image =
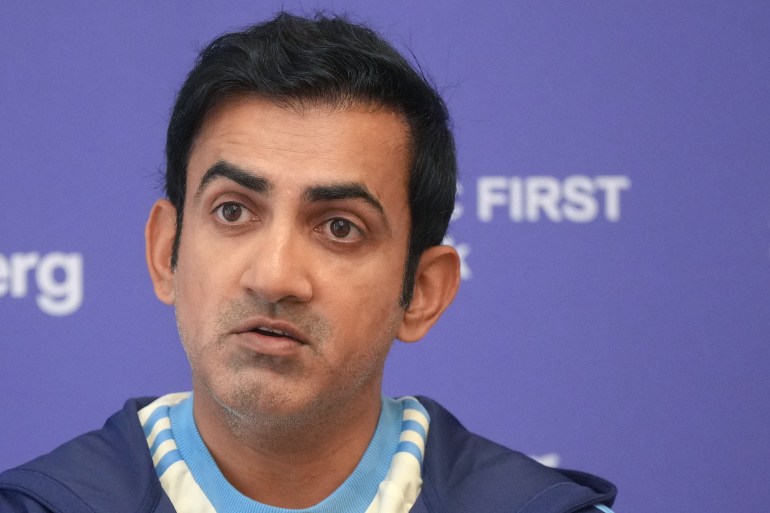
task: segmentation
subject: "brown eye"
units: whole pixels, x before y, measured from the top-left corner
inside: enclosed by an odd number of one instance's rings
[[[221,208],[222,218],[229,222],[236,222],[240,219],[243,210],[241,206],[237,204],[233,203],[226,203]]]
[[[343,238],[347,237],[350,233],[351,229],[351,223],[344,219],[338,218],[332,220],[329,227],[331,234],[335,237],[339,238]]]
[[[219,205],[214,212],[219,221],[226,224],[238,224],[243,223],[249,220],[251,215],[250,211],[241,204],[233,202],[227,202]]]

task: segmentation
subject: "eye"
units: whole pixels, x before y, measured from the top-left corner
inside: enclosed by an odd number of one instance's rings
[[[332,235],[338,238],[345,238],[350,232],[352,227],[350,222],[344,219],[338,218],[330,221],[329,229]]]
[[[226,202],[217,207],[214,212],[218,220],[227,224],[233,224],[242,223],[255,219],[248,209],[239,203],[231,202]]]
[[[333,239],[340,241],[352,242],[361,239],[363,235],[362,231],[352,222],[344,218],[332,218],[327,221],[318,227],[317,231],[323,232],[327,234]]]

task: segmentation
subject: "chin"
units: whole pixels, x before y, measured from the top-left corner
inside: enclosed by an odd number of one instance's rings
[[[283,386],[278,390],[263,386],[246,387],[240,386],[235,389],[230,389],[220,394],[211,394],[222,409],[230,422],[234,422],[241,426],[262,427],[274,426],[283,427],[306,425],[317,420],[329,409],[320,398],[315,396],[288,392]]]

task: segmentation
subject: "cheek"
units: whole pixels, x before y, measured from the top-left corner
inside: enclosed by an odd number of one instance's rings
[[[182,236],[179,253],[177,268],[179,290],[196,297],[212,295],[226,283],[231,283],[237,268],[235,260],[237,253],[230,248],[224,247],[205,233],[205,231],[196,225],[189,228]]]
[[[331,293],[340,298],[344,297],[351,314],[373,312],[384,308],[398,302],[402,286],[404,265],[400,262],[396,265],[390,260],[384,262],[377,258],[377,261],[355,264],[346,270],[346,280],[338,280],[330,287]]]
[[[216,251],[206,250],[206,243],[201,244],[198,238],[189,236],[185,232],[182,239],[177,266],[174,272],[174,305],[177,312],[177,319],[180,329],[193,338],[200,338],[205,332],[206,319],[215,314],[217,299],[222,293],[222,287],[226,280],[220,274],[223,269],[228,269],[227,264],[218,263],[219,258]]]
[[[186,319],[187,312],[201,307],[206,296],[203,292],[206,288],[205,277],[204,273],[194,272],[193,270],[200,267],[194,263],[188,260],[182,261],[181,258],[174,275],[174,289],[175,299],[174,303],[179,315]]]
[[[339,321],[341,327],[346,330],[348,334],[358,340],[373,340],[381,337],[390,330],[394,318],[400,310],[399,303],[402,288],[401,284],[402,268],[386,271],[381,270],[373,275],[369,274],[367,280],[362,279],[343,287],[338,286],[331,291],[337,299],[336,310],[343,316]]]

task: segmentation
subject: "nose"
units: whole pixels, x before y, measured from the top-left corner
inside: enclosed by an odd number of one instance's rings
[[[241,285],[260,300],[275,304],[283,302],[305,302],[311,299],[313,293],[310,268],[311,260],[303,245],[301,236],[286,227],[276,226],[269,227],[265,226],[251,243],[246,256],[248,264],[241,277]]]

